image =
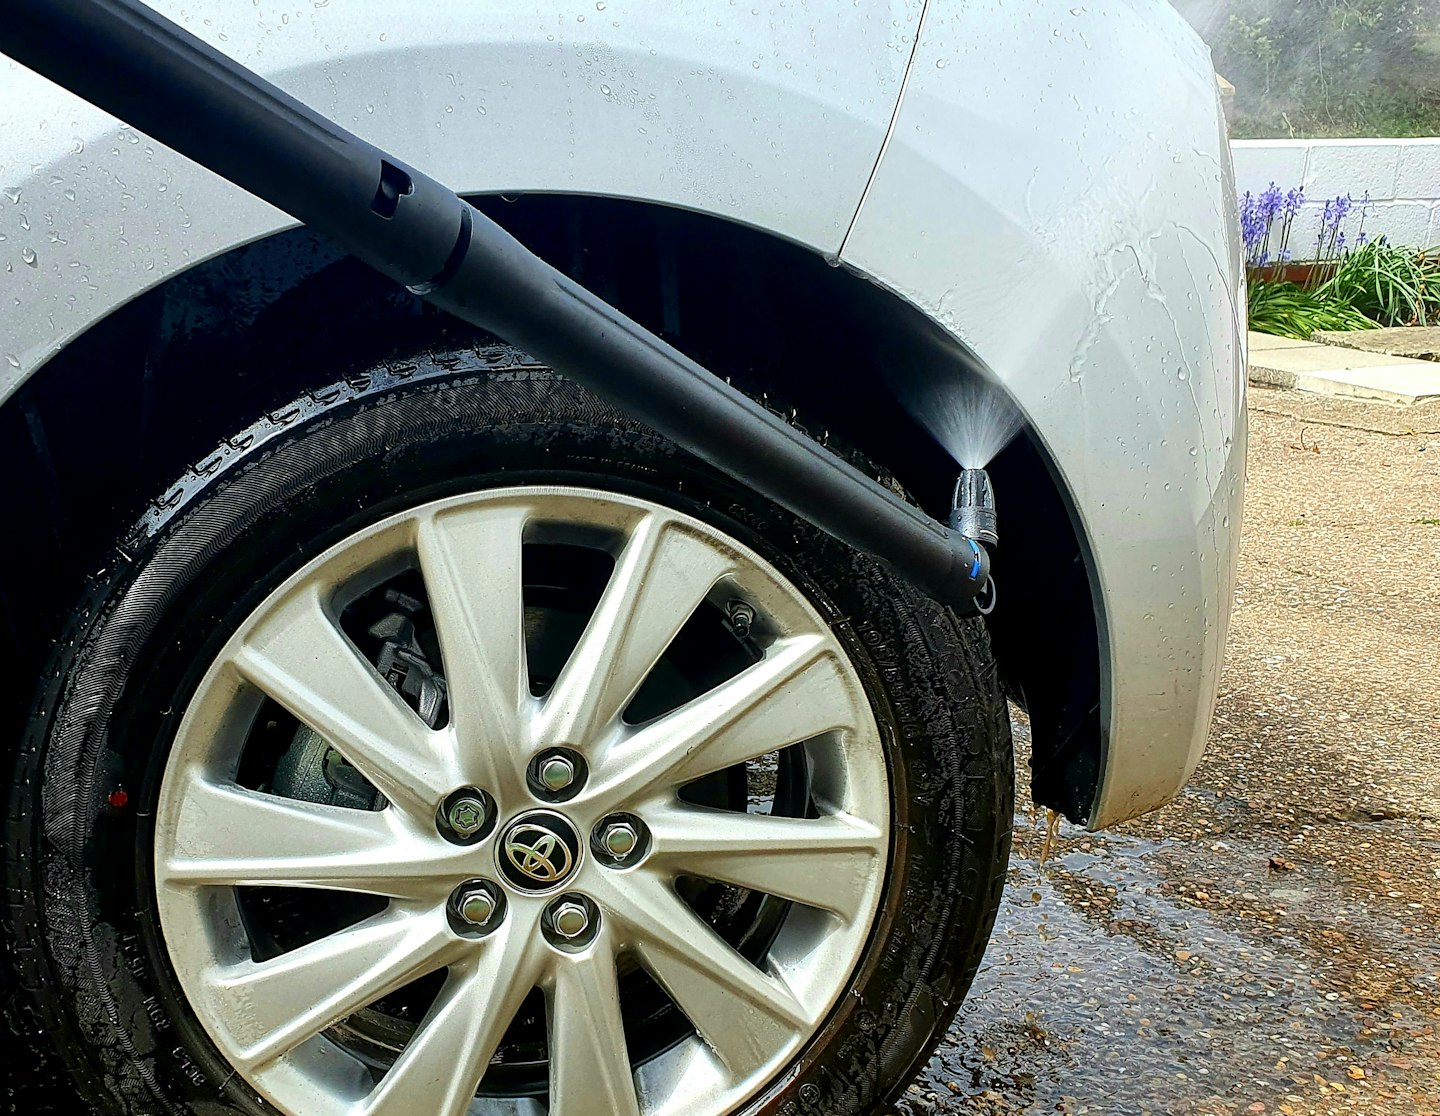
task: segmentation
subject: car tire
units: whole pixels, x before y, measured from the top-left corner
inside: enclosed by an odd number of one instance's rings
[[[869,906],[825,915],[743,885],[757,873],[705,852],[704,876],[663,869],[697,922],[691,936],[745,953],[758,979],[794,991],[796,1023],[779,1062],[757,1049],[753,1072],[714,1092],[717,1104],[651,1083],[638,1111],[872,1114],[900,1093],[940,1039],[977,970],[996,912],[1008,857],[1013,781],[1009,719],[982,621],[955,617],[883,568],[713,470],[625,415],[502,345],[352,377],[269,415],[229,440],[152,505],[89,588],[55,654],[12,777],[6,852],[16,975],[85,1099],[102,1112],[324,1116],[390,1079],[410,1043],[456,999],[420,980],[363,1009],[253,1072],[236,1057],[229,1004],[250,995],[245,976],[325,935],[309,912],[345,906],[348,892],[224,884],[226,870],[186,859],[185,849],[256,847],[228,821],[178,846],[193,817],[180,776],[205,781],[219,761],[205,743],[231,731],[244,741],[228,775],[246,794],[302,800],[320,816],[372,826],[423,793],[379,778],[299,718],[267,717],[266,693],[198,738],[194,727],[226,655],[287,584],[419,508],[496,507],[537,492],[581,518],[534,582],[562,602],[530,624],[531,572],[525,573],[527,648],[588,592],[602,593],[614,571],[587,575],[575,555],[611,516],[659,517],[737,563],[737,583],[761,585],[747,605],[707,598],[687,623],[704,630],[650,713],[620,720],[641,726],[706,692],[708,664],[739,654],[761,663],[809,616],[860,695],[859,725],[779,749],[770,774],[739,764],[705,775],[664,801],[703,819],[769,810],[777,828],[824,821],[827,800],[884,802],[872,861],[837,860],[836,886]],[[646,1005],[622,1020],[627,1059],[714,1058],[704,1019],[688,1019],[683,938],[639,926],[607,975]],[[402,609],[348,635],[422,718],[463,699],[460,684],[420,661],[428,604],[411,606],[415,586],[369,574],[337,623],[381,596]],[[474,1111],[543,1111],[552,1088],[547,1050],[586,1050],[585,1039],[541,1022],[514,1038],[566,978],[537,977],[541,1000],[524,1000],[494,1059],[508,1075]],[[491,877],[512,920],[531,908],[550,943],[516,947],[516,956],[569,959],[592,947],[555,938],[555,899],[514,889],[488,861],[465,861],[466,873]],[[618,861],[575,821],[573,859],[608,888],[646,871]],[[478,841],[525,843],[501,795],[477,797]],[[538,818],[569,817],[566,797],[530,781]],[[622,916],[595,899],[588,934],[622,925]],[[834,974],[811,975],[804,952],[835,948]],[[659,858],[669,838],[641,822],[640,854]],[[441,802],[435,825],[465,856],[464,841]],[[603,1110],[562,1087],[561,1115]],[[435,1110],[463,1112],[471,1100],[436,1087]],[[457,890],[444,907],[458,942],[481,925],[457,922]],[[210,957],[228,998],[209,994],[199,957]],[[357,909],[347,927],[377,925],[389,915]],[[616,1036],[602,1028],[589,1056],[603,1061]],[[855,864],[878,865],[874,893]],[[374,657],[369,643],[404,629]],[[750,1065],[725,1050],[716,1065]],[[887,786],[845,789],[860,776]],[[468,960],[438,971],[448,983]],[[562,685],[563,660],[544,685]],[[182,764],[183,741],[202,749]]]

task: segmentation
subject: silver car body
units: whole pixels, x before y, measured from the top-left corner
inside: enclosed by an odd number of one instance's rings
[[[156,0],[154,7],[300,98],[463,193],[553,192],[630,198],[714,214],[800,244],[891,289],[963,340],[1007,389],[1048,451],[1085,537],[1101,632],[1103,772],[1088,823],[1100,828],[1171,800],[1199,759],[1207,733],[1229,611],[1244,462],[1244,298],[1228,152],[1207,50],[1161,0],[1040,0],[1018,5],[986,0],[797,3],[643,0],[434,0],[420,9],[372,0],[292,5]],[[70,341],[142,292],[195,264],[293,224],[289,218],[7,60],[0,63],[6,129],[0,136],[0,254],[6,265],[0,326],[0,393],[7,397]]]

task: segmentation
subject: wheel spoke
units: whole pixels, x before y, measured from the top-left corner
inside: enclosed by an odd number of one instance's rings
[[[884,852],[885,836],[877,827],[853,818],[825,817],[814,819],[771,817],[682,805],[649,810],[646,815],[653,842],[649,863],[678,875],[691,874],[707,879],[729,883],[832,912],[848,919],[856,917]]]
[[[529,699],[525,649],[521,554],[527,509],[519,507],[494,510],[460,508],[420,521],[417,538],[419,560],[439,638],[454,731],[461,744],[461,762],[467,765],[464,781],[502,793],[506,789],[523,790],[524,757],[515,755],[510,763],[498,762],[501,750],[518,747],[521,710]]]
[[[854,723],[853,698],[837,660],[821,636],[797,636],[774,648],[764,659],[707,693],[633,732],[624,742],[611,749],[594,781],[620,805],[656,787],[674,786],[835,729],[847,727]]]
[[[734,1075],[752,1072],[814,1023],[804,1008],[780,979],[760,971],[684,904],[666,882],[646,873],[630,873],[622,880],[606,880],[599,902],[623,923],[642,962]]]
[[[429,818],[447,792],[458,784],[448,750],[440,746],[441,733],[431,731],[349,642],[329,614],[317,587],[306,585],[268,613],[250,633],[233,661],[241,675],[330,742],[392,802],[419,817]]]
[[[415,1035],[359,1109],[360,1116],[461,1116],[468,1110],[485,1071],[511,1021],[540,976],[538,930],[535,919],[516,913],[475,952],[450,968],[449,978]]]
[[[582,1116],[587,1113],[605,1113],[611,1116],[639,1116],[638,1100],[622,1027],[615,956],[606,936],[585,954],[562,956],[558,962],[549,1004],[551,1116]]]
[[[619,717],[650,671],[715,583],[730,567],[730,560],[704,539],[678,523],[652,514],[635,526],[592,617],[545,702],[537,733],[541,743],[578,745],[591,740]]]
[[[229,1023],[230,1057],[238,1067],[253,1071],[263,1067],[339,1021],[415,979],[449,963],[458,943],[437,913],[420,914],[391,910],[271,960],[215,968],[205,975],[204,988],[211,1013]]]
[[[371,812],[289,799],[253,791],[234,785],[219,785],[193,772],[185,789],[170,853],[161,870],[165,884],[316,887],[415,900],[442,898],[465,869],[458,862],[470,855],[466,849],[433,840],[418,839],[398,823],[394,811]]]

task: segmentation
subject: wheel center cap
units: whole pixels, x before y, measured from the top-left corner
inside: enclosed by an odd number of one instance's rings
[[[535,811],[519,817],[504,829],[497,847],[497,855],[500,871],[511,884],[524,890],[539,891],[551,888],[562,882],[572,874],[580,858],[580,839],[574,827],[564,816],[548,811]]]

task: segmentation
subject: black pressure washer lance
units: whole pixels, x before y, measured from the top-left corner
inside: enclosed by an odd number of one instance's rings
[[[503,338],[624,409],[714,466],[833,536],[885,562],[933,598],[964,611],[988,611],[994,604],[989,552],[996,542],[993,490],[983,469],[962,472],[948,528],[852,467],[543,261],[453,192],[327,119],[135,0],[5,0],[0,7],[0,51],[301,221],[408,289],[462,319]]]

